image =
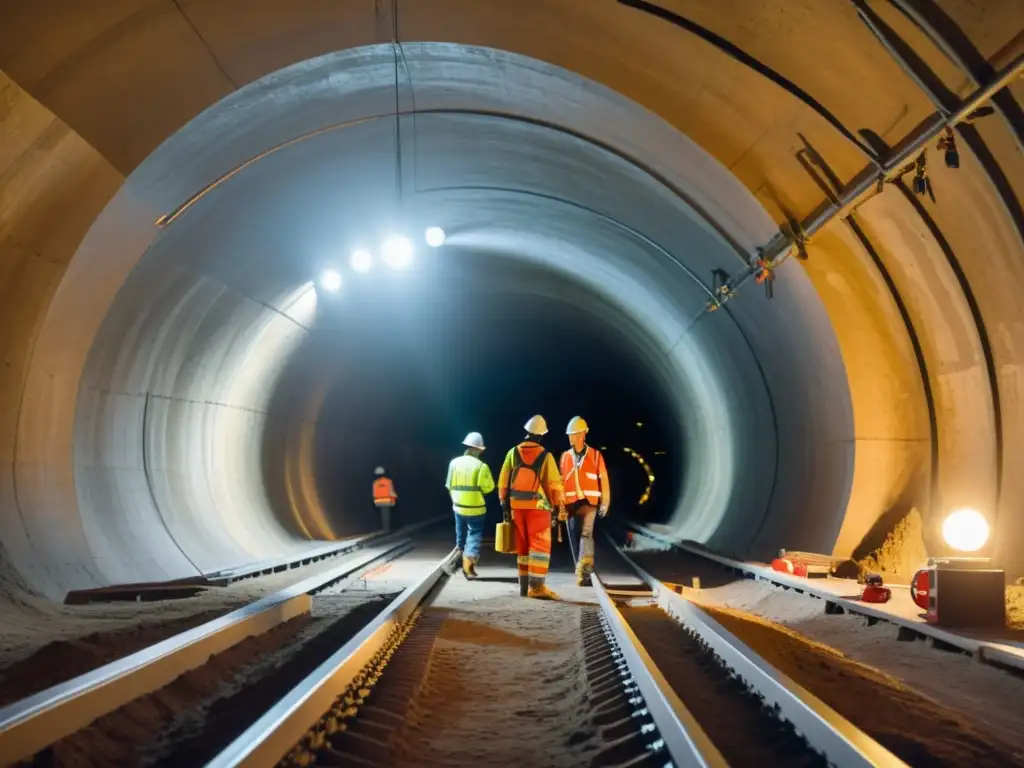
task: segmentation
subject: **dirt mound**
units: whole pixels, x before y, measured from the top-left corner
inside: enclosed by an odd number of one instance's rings
[[[1007,616],[1007,622],[1008,626],[1014,629],[1020,629],[1024,630],[1024,579],[1018,579],[1017,584],[1007,587],[1006,594]]]
[[[924,541],[924,524],[922,516],[916,508],[912,508],[908,514],[896,524],[881,546],[857,562],[861,573],[880,573],[888,580],[907,582],[911,579],[916,571],[926,565],[928,554]]]

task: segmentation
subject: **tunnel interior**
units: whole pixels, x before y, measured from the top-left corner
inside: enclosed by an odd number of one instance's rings
[[[571,417],[581,413],[592,421],[591,444],[602,449],[615,480],[616,507],[623,516],[642,521],[668,522],[680,490],[679,472],[686,464],[677,408],[661,369],[645,360],[651,343],[627,316],[608,307],[601,297],[563,276],[480,253],[421,249],[410,274],[396,275],[380,265],[376,274],[344,273],[344,286],[335,294],[319,288],[323,325],[298,349],[278,385],[280,399],[318,368],[316,360],[330,359],[331,377],[321,406],[314,461],[319,496],[334,530],[357,522],[362,529],[377,523],[368,501],[367,484],[376,464],[384,465],[401,491],[401,520],[417,521],[449,507],[443,483],[448,463],[469,431],[480,431],[490,447],[485,457],[496,480],[506,451],[523,437],[522,425],[533,412],[543,414],[551,425],[545,444],[556,456],[569,445],[563,429]],[[279,475],[282,464],[274,443],[266,448],[268,479]],[[651,484],[647,471],[626,448],[644,457],[656,482]]]
[[[941,549],[940,520],[958,505],[982,509],[999,532],[984,552],[1015,568],[1021,521],[1012,466],[1018,430],[1019,233],[1014,228],[1014,155],[991,120],[964,129],[960,171],[929,164],[937,201],[920,200],[900,181],[860,200],[781,268],[771,298],[754,283],[719,307],[716,288],[829,196],[828,179],[852,179],[864,163],[864,134],[894,145],[929,118],[929,100],[881,50],[851,9],[801,13],[817,32],[815,52],[841,41],[850,57],[810,72],[803,54],[774,47],[768,22],[733,29],[720,8],[703,18],[821,96],[814,104],[767,70],[621,3],[596,11],[585,30],[545,23],[555,37],[536,39],[520,26],[483,23],[485,11],[453,0],[445,13],[410,6],[392,31],[405,42],[382,43],[373,31],[376,4],[352,3],[345,37],[252,59],[226,43],[220,53],[247,75],[225,93],[209,93],[157,127],[140,116],[131,131],[101,132],[109,105],[72,123],[100,148],[51,150],[61,161],[38,172],[30,165],[48,154],[45,129],[26,155],[27,178],[43,189],[74,163],[59,152],[86,153],[101,171],[79,171],[50,202],[80,234],[48,238],[45,217],[33,208],[10,239],[64,259],[17,345],[1,529],[5,557],[29,588],[57,598],[69,589],[175,578],[304,551],[318,541],[366,532],[376,524],[367,498],[372,467],[383,463],[396,477],[408,521],[446,512],[442,469],[470,428],[484,432],[494,470],[530,413],[547,415],[557,451],[567,418],[582,413],[611,457],[621,514],[738,556],[765,557],[781,547],[848,554],[910,508],[922,511],[929,550]],[[8,80],[21,123],[66,132],[81,103],[44,92],[31,63],[11,55],[0,64],[39,95],[42,104]],[[373,250],[395,232],[417,243],[412,268],[355,274],[346,267],[354,248]],[[649,505],[631,505],[644,479],[627,447],[645,456],[657,478]],[[436,250],[421,241],[426,226],[443,226],[448,240]],[[341,290],[328,293],[318,281],[326,268],[343,272]],[[231,25],[193,10],[193,28],[220,29]],[[103,188],[78,208],[76,186]],[[986,37],[994,67],[1010,55]],[[851,73],[871,87],[850,92]],[[135,108],[111,90],[119,110]]]
[[[208,185],[170,202],[170,213],[106,311],[85,365],[75,427],[76,485],[86,547],[138,551],[139,563],[118,562],[124,578],[142,568],[149,577],[212,570],[303,548],[305,540],[353,535],[375,527],[366,497],[373,466],[390,464],[410,496],[407,520],[443,513],[443,461],[472,427],[509,447],[529,414],[547,411],[555,432],[573,413],[596,407],[589,417],[626,456],[628,424],[652,425],[665,479],[651,516],[677,535],[764,557],[784,541],[792,548],[829,549],[841,523],[852,475],[851,415],[843,361],[820,300],[799,273],[768,298],[708,312],[716,273],[738,267],[737,240],[769,225],[763,218],[738,216],[757,207],[721,166],[644,110],[590,84],[594,108],[630,112],[629,131],[661,130],[673,147],[674,167],[651,145],[658,169],[605,140],[532,116],[457,107],[428,109],[434,81],[442,104],[450,95],[450,80],[430,75],[463,64],[492,69],[507,85],[512,71],[569,90],[583,86],[570,73],[498,52],[426,44],[407,50],[410,68],[425,72],[411,119],[350,117],[248,157]],[[294,69],[290,76],[313,87],[347,73],[369,96],[387,88],[389,49],[379,48],[342,53]],[[197,118],[144,163],[126,189],[178,176],[204,137],[233,107],[229,100]],[[317,287],[318,276],[327,268],[342,269],[356,247],[374,249],[394,232],[417,238],[415,269],[345,275],[336,294]],[[122,466],[124,423],[138,424],[143,455],[135,467]],[[425,248],[417,234],[433,224],[449,233],[442,249]],[[297,83],[284,72],[273,86],[294,95]],[[600,372],[579,364],[576,355],[607,360]],[[710,210],[728,211],[732,232]],[[799,328],[801,343],[781,343]]]

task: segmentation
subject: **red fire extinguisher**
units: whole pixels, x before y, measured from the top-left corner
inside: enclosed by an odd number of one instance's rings
[[[917,606],[926,611],[929,609],[930,588],[929,585],[929,574],[927,569],[922,569],[917,571],[911,581],[910,585],[912,598]]]

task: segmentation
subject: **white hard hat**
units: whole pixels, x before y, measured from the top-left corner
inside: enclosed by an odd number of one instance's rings
[[[385,471],[383,467],[379,466],[375,468],[374,473],[376,475],[384,475]]]
[[[580,433],[585,433],[589,431],[588,423],[580,416],[574,416],[569,422],[566,429],[566,434],[569,435]]]
[[[545,435],[548,431],[546,421],[542,415],[533,415],[524,426],[524,428],[529,434],[540,435]]]
[[[463,442],[464,446],[485,450],[485,445],[482,435],[478,432],[470,432],[465,438]]]

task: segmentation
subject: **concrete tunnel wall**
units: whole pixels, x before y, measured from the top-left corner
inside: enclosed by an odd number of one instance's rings
[[[109,566],[88,551],[73,552],[77,521],[70,449],[78,373],[107,304],[152,234],[152,220],[195,190],[164,175],[149,190],[127,187],[118,196],[119,216],[104,216],[83,247],[83,255],[111,237],[132,247],[101,250],[110,275],[102,291],[88,292],[94,309],[86,316],[79,273],[64,284],[34,350],[31,330],[39,327],[54,282],[82,230],[125,172],[199,109],[235,87],[287,63],[334,49],[373,41],[392,25],[367,2],[327,8],[301,3],[282,20],[265,4],[238,4],[189,5],[180,13],[161,1],[107,9],[107,18],[77,19],[57,45],[29,50],[13,41],[40,39],[52,9],[46,2],[4,12],[11,22],[0,35],[0,66],[40,101],[10,82],[5,89],[16,96],[3,124],[17,137],[3,180],[6,189],[38,188],[38,196],[3,206],[4,253],[25,277],[10,290],[20,298],[6,332],[5,419],[4,545],[23,554],[19,567],[33,585],[55,593],[68,584],[84,586]],[[1008,557],[1020,539],[1019,480],[1011,470],[996,488],[993,399],[987,390],[976,323],[963,315],[964,298],[920,213],[890,190],[861,207],[860,220],[907,309],[923,350],[933,397],[939,454],[937,478],[931,478],[927,406],[909,337],[871,254],[838,222],[814,242],[805,269],[829,311],[849,374],[857,440],[853,492],[836,548],[850,551],[882,513],[910,505],[930,509],[928,485],[935,480],[943,496],[987,509],[1000,527],[997,553]],[[790,96],[705,44],[651,18],[608,2],[583,18],[561,3],[536,1],[515,11],[455,1],[402,5],[400,37],[488,44],[566,66],[609,86],[663,116],[725,164],[778,221],[784,210],[809,211],[821,193],[792,156],[797,131],[825,155],[840,178],[849,178],[863,161],[824,121]],[[779,10],[769,5],[736,14],[695,3],[687,13],[800,82],[845,120],[896,140],[930,111],[927,100],[867,34],[849,9],[801,9],[786,19],[801,28],[804,47],[778,46]],[[1012,467],[1022,429],[1018,411],[1020,309],[1012,297],[1020,284],[1021,241],[1005,202],[969,148],[961,147],[965,167],[955,175],[931,164],[940,203],[924,205],[959,256],[992,341],[1001,403],[1002,467]],[[1013,34],[1012,3],[1002,3],[979,16],[962,4],[952,12],[986,57],[995,57]],[[995,119],[977,127],[1019,199],[1024,177],[1010,131]],[[68,530],[41,556],[24,531],[58,523]],[[234,139],[238,158],[250,155],[268,137],[254,132]],[[277,135],[285,137],[305,119],[302,115],[277,115]],[[806,331],[798,326],[779,334],[769,323],[764,333],[804,345]],[[114,165],[109,165],[61,122],[66,120]],[[960,94],[969,89],[945,68],[939,72]],[[747,248],[768,239],[770,225],[743,242]],[[226,149],[207,134],[204,149],[212,156]],[[841,43],[845,54],[841,63],[823,54]],[[34,262],[53,261],[49,284]],[[48,139],[65,129],[68,140],[55,150]],[[49,226],[55,207],[62,212],[59,234]],[[61,69],[55,64],[73,57],[87,65]],[[843,511],[812,503],[823,518]],[[172,62],[174,67],[144,67],[145,60]],[[984,259],[973,257],[971,245],[984,243]],[[173,83],[203,83],[201,88],[168,87]],[[83,14],[82,8],[62,6],[63,14]],[[118,90],[104,87],[111,76],[119,78]],[[46,246],[26,253],[24,242]],[[851,76],[864,87],[847,89]],[[242,106],[232,117],[250,118]],[[830,377],[818,380],[827,393]]]

